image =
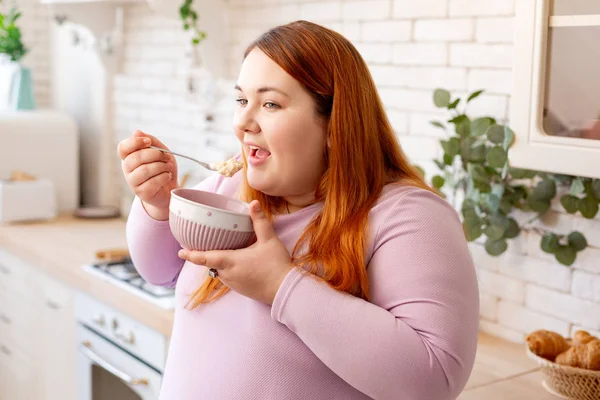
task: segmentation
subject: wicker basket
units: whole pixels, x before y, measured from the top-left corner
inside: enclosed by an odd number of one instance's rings
[[[527,355],[541,366],[541,371],[543,378],[542,384],[545,389],[552,394],[561,398],[569,400],[600,400],[600,371],[596,371],[560,365],[538,356],[532,352],[527,347]]]

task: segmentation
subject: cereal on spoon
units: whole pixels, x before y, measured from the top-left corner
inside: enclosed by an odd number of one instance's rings
[[[217,163],[215,166],[220,174],[226,177],[232,177],[236,173],[242,169],[244,164],[232,157],[231,159]]]

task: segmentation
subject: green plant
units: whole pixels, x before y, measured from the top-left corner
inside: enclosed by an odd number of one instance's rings
[[[206,37],[206,32],[199,29],[198,24],[198,20],[199,18],[197,12],[193,8],[193,0],[184,0],[183,4],[180,7],[179,11],[181,19],[183,23],[183,27],[185,31],[192,29],[194,34],[192,41],[192,45],[197,45],[201,43]]]
[[[12,61],[17,62],[24,57],[28,51],[22,41],[20,29],[16,25],[16,21],[21,17],[22,13],[17,11],[15,8],[11,8],[7,15],[0,12],[0,54],[6,54]]]
[[[431,179],[432,185],[442,192],[450,190],[453,203],[457,201],[459,194],[463,200],[460,206],[466,240],[473,241],[485,235],[485,249],[490,255],[497,256],[506,251],[509,240],[518,236],[522,230],[532,230],[542,235],[541,244],[542,251],[553,254],[559,263],[570,266],[575,260],[577,253],[587,247],[587,240],[583,234],[576,231],[568,233],[554,233],[533,224],[550,209],[552,200],[560,195],[560,203],[567,213],[579,213],[586,218],[592,218],[597,214],[600,197],[600,180],[588,178],[553,174],[509,167],[508,152],[514,140],[514,133],[508,126],[500,124],[493,117],[485,116],[471,120],[466,113],[467,105],[481,94],[482,90],[471,93],[467,98],[453,98],[449,92],[443,89],[435,89],[433,100],[436,107],[446,109],[452,116],[445,121],[431,121],[432,125],[444,130],[449,136],[440,141],[443,151],[442,160],[433,160],[442,172]],[[533,214],[531,218],[521,224],[513,216],[516,209]]]

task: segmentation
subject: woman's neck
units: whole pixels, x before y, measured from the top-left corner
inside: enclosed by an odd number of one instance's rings
[[[289,196],[283,198],[286,202],[286,206],[284,208],[286,213],[290,214],[300,210],[315,203],[316,201],[314,190],[313,192],[298,196]]]

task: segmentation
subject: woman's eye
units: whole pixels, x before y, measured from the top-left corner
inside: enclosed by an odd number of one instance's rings
[[[236,101],[238,104],[243,106],[247,104],[247,100],[242,98],[237,98]]]
[[[274,109],[279,108],[281,107],[277,104],[272,102],[266,102],[264,106],[268,109]]]

